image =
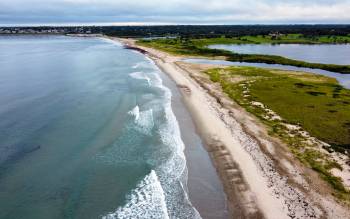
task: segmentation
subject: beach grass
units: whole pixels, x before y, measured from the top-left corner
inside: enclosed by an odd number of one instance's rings
[[[291,124],[300,127],[311,135],[331,145],[331,147],[326,150],[344,152],[350,150],[350,90],[346,89],[339,85],[335,79],[329,78],[324,76],[307,73],[266,69],[250,67],[230,67],[226,68],[217,68],[206,71],[212,81],[220,83],[223,90],[230,97],[250,112],[254,114],[270,127],[270,134],[278,137],[282,139],[289,145],[291,150],[300,160],[311,168],[320,173],[321,177],[326,181],[336,190],[339,197],[348,197],[349,193],[344,187],[340,178],[336,177],[331,173],[331,169],[335,168],[342,169],[339,164],[319,151],[318,147],[310,147],[310,145],[305,143],[305,137],[298,134],[298,132],[293,133],[282,124]],[[265,109],[270,109],[283,119],[281,120],[271,119]],[[265,108],[262,108],[251,103],[262,103]]]
[[[303,126],[307,131],[317,138],[334,146],[343,148],[350,149],[350,90],[344,88],[338,84],[336,80],[325,76],[313,74],[288,71],[263,69],[251,67],[231,67],[224,70],[217,69],[209,71],[212,81],[219,81],[223,78],[229,77],[222,84],[231,97],[238,98],[234,95],[237,91],[239,84],[229,82],[231,77],[240,76],[253,81],[250,86],[250,96],[249,101],[257,101],[261,102],[281,116],[289,123]]]

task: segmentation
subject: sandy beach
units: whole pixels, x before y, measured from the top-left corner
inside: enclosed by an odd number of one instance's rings
[[[223,186],[207,152],[204,144],[197,132],[193,120],[182,99],[182,95],[175,83],[171,80],[167,74],[160,74],[164,85],[170,89],[172,93],[172,105],[173,111],[178,121],[181,132],[181,138],[186,146],[184,151],[186,158],[186,163],[188,171],[187,182],[188,194],[192,204],[199,211],[202,218],[206,218],[225,219],[231,216],[227,206],[227,199],[224,191]]]
[[[192,116],[197,129],[206,145],[207,150],[222,181],[229,204],[229,209],[236,218],[270,218],[274,219],[285,218],[348,218],[349,209],[335,201],[327,185],[321,180],[317,174],[301,165],[288,150],[286,145],[277,139],[268,136],[267,129],[257,119],[232,101],[222,92],[220,87],[209,80],[201,71],[205,69],[216,67],[212,65],[192,64],[181,62],[182,57],[174,56],[154,49],[137,46],[134,40],[114,38],[109,38],[121,42],[127,47],[140,51],[152,59],[163,72],[167,74],[174,81],[181,91],[183,100]]]

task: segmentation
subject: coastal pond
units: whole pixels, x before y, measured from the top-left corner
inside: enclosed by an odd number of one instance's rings
[[[301,44],[231,44],[229,45],[210,45],[209,48],[215,49],[219,49],[228,50],[236,53],[251,54],[259,54],[274,55],[283,56],[291,59],[309,62],[314,63],[333,64],[344,65],[350,65],[350,44],[319,44],[315,45]]]
[[[342,74],[328,71],[319,69],[315,69],[299,67],[292,66],[286,65],[274,64],[258,63],[238,62],[234,62],[223,60],[215,60],[205,59],[194,58],[190,59],[184,59],[183,61],[191,63],[206,64],[220,65],[229,66],[246,66],[264,68],[276,69],[293,71],[297,71],[308,72],[323,75],[337,79],[337,80],[340,84],[346,88],[350,89],[350,74]]]

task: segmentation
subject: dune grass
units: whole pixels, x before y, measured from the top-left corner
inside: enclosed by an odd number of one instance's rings
[[[228,68],[219,68],[206,71],[212,81],[220,83],[225,93],[242,106],[255,115],[271,128],[270,134],[281,138],[289,145],[292,152],[304,163],[319,173],[321,177],[331,185],[336,191],[336,195],[344,199],[348,199],[350,193],[343,186],[341,179],[332,175],[331,169],[336,168],[341,169],[341,166],[319,151],[317,147],[313,148],[305,143],[305,137],[296,134],[291,137],[290,133],[282,123],[293,124],[300,126],[313,136],[332,145],[327,150],[331,151],[336,150],[341,152],[350,151],[350,90],[345,89],[338,84],[334,79],[323,76],[306,73],[265,69],[250,67],[230,67]],[[265,110],[252,104],[254,102],[260,102],[283,118],[283,121],[267,119]],[[238,78],[241,80],[234,80]]]
[[[283,71],[263,69],[248,67],[233,67],[226,70],[227,77],[238,75],[246,77],[250,80],[256,78],[254,82],[250,86],[250,101],[258,101],[263,103],[284,118],[288,123],[301,125],[303,127],[314,136],[336,147],[350,149],[350,90],[344,88],[337,83],[335,79],[319,75],[304,73],[294,73],[290,71]],[[223,76],[211,71],[212,80],[216,81]],[[226,91],[230,93],[236,91],[237,84],[232,84],[232,91]]]

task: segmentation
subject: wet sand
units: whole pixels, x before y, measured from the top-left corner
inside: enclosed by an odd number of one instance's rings
[[[169,77],[163,73],[161,75],[164,85],[170,89],[172,93],[172,105],[173,111],[179,123],[182,139],[185,145],[185,153],[188,171],[188,191],[189,197],[192,203],[199,212],[203,219],[222,219],[231,218],[227,206],[227,199],[221,182],[202,141],[198,134],[193,121],[183,102],[182,97],[177,87]]]

